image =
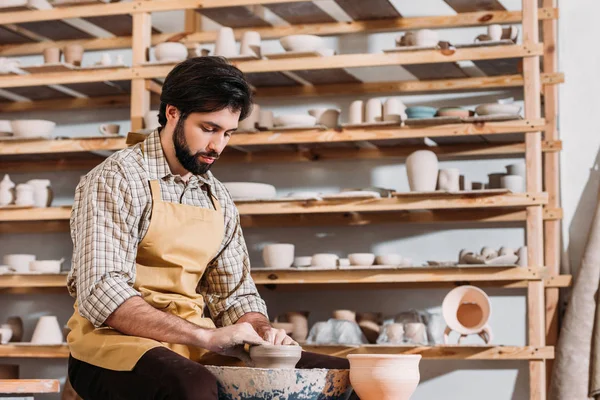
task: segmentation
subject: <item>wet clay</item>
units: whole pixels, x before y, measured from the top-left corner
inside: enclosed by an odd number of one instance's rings
[[[255,367],[259,368],[280,369],[294,369],[301,356],[302,348],[296,345],[261,345],[251,347],[249,353]]]

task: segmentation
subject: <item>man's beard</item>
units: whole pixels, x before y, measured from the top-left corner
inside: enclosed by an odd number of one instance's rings
[[[176,157],[182,166],[188,171],[195,175],[201,175],[205,174],[209,171],[213,164],[206,163],[199,161],[199,156],[214,158],[215,160],[219,158],[219,154],[214,151],[192,153],[185,137],[184,126],[184,121],[180,118],[175,128],[173,139]]]

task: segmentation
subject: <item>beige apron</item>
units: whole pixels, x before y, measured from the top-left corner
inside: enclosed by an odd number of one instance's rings
[[[224,236],[224,220],[218,200],[211,196],[216,210],[162,201],[159,182],[153,179],[150,183],[153,202],[150,226],[146,235],[138,247],[136,259],[136,278],[134,287],[148,303],[157,309],[176,315],[188,321],[205,328],[216,328],[211,319],[203,317],[204,301],[202,295],[197,293],[196,289],[210,261],[216,256]],[[80,315],[76,303],[73,315],[67,324],[71,331],[67,339],[72,356],[81,361],[107,369],[118,371],[130,371],[146,352],[154,347],[164,346],[187,358],[197,361],[208,351],[204,349],[189,347],[185,345],[162,343],[151,339],[125,335],[109,327],[96,328],[86,319]]]

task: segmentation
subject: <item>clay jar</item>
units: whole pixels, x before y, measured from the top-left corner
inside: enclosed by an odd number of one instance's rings
[[[301,356],[302,349],[300,346],[292,345],[259,345],[250,348],[250,355],[255,367],[259,368],[280,369],[294,369]]]
[[[420,379],[419,366],[421,355],[391,355],[351,354],[347,356],[350,363],[350,383],[361,400],[409,400],[416,389]]]
[[[305,341],[308,335],[308,320],[309,312],[305,311],[299,312],[287,312],[285,315],[285,319],[293,325],[292,338],[293,339],[298,342]]]
[[[438,174],[438,160],[436,155],[434,152],[427,150],[419,150],[413,153],[406,159],[406,167],[409,184],[411,191],[420,192],[435,191]]]
[[[450,168],[448,169],[440,169],[438,179],[438,189],[441,190],[454,192],[459,191],[460,187],[460,173],[459,169],[455,168]]]
[[[83,58],[84,50],[83,46],[76,44],[72,44],[64,47],[64,55],[66,63],[71,64],[75,66],[81,66],[82,58]]]
[[[61,51],[60,48],[56,47],[48,47],[50,48],[45,48],[43,51],[44,63],[47,64],[56,64],[60,62],[61,55]]]

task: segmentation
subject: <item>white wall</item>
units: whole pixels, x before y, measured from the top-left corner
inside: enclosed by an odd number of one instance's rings
[[[597,90],[600,83],[594,79],[598,63],[588,45],[600,29],[593,18],[600,6],[592,0],[561,2],[560,39],[561,70],[567,74],[567,83],[561,87],[560,127],[564,144],[562,156],[563,191],[565,247],[569,247],[571,264],[576,267],[585,240],[598,185],[596,161],[600,138],[587,115],[595,112]],[[388,225],[348,228],[334,227],[250,229],[245,231],[253,265],[261,265],[260,249],[263,244],[274,240],[296,243],[298,255],[309,255],[317,251],[331,251],[342,255],[354,251],[398,252],[420,263],[432,259],[454,259],[461,248],[480,249],[483,245],[519,247],[524,241],[524,230],[518,225],[487,226],[458,224],[446,225]],[[249,180],[275,184],[282,194],[297,189],[314,189],[332,191],[347,187],[381,186],[408,191],[404,165],[394,160],[353,160],[307,164],[218,165],[213,169],[220,180]],[[528,368],[526,362],[423,361],[421,366],[422,382],[413,398],[417,400],[441,397],[450,400],[486,399],[497,400],[526,398],[528,391]],[[381,311],[389,315],[412,308],[438,310],[446,290],[414,290],[348,290],[301,292],[262,292],[269,306],[271,316],[293,309],[311,310],[310,323],[325,319],[335,308],[351,308],[360,311]],[[491,323],[497,344],[522,345],[526,343],[526,304],[523,290],[505,290],[485,289],[492,296],[493,314]],[[26,340],[31,335],[35,319],[43,313],[56,313],[64,323],[70,314],[71,301],[67,295],[0,295],[0,321],[13,314],[26,316]],[[55,119],[59,124],[58,134],[78,136],[94,133],[99,123],[114,121],[121,123],[124,130],[128,129],[127,110],[105,110],[100,112],[32,113],[26,117]],[[39,257],[70,257],[69,234],[2,235],[0,242],[0,254],[33,251],[32,242]],[[500,97],[522,98],[521,91],[501,91],[472,95],[400,96],[408,104],[457,104],[469,106]],[[350,36],[329,41],[344,53],[376,51],[393,46],[393,34],[379,34],[368,37]],[[263,101],[260,105],[281,112],[302,111],[314,106],[335,106],[346,111],[351,98],[343,97]],[[503,166],[516,160],[493,160],[441,162],[442,167],[457,167],[474,181],[485,181],[487,173],[503,171]],[[64,377],[66,362],[54,360],[28,360],[21,363],[23,377]],[[81,170],[67,173],[35,174],[50,177],[57,193],[57,204],[70,204]],[[404,15],[442,15],[452,13],[441,0],[411,2],[398,0]],[[357,70],[356,75],[370,80],[406,79],[409,74],[399,68]],[[470,41],[481,29],[443,31],[445,38],[457,41]],[[182,17],[179,12],[155,16],[164,28],[174,31],[173,22]],[[13,178],[17,183],[29,179],[31,174],[16,174]],[[518,9],[520,1],[503,1],[509,9]],[[99,54],[86,54],[85,62],[99,60]],[[278,43],[268,43],[270,49],[278,49]],[[39,59],[29,58],[26,63],[38,63]]]

